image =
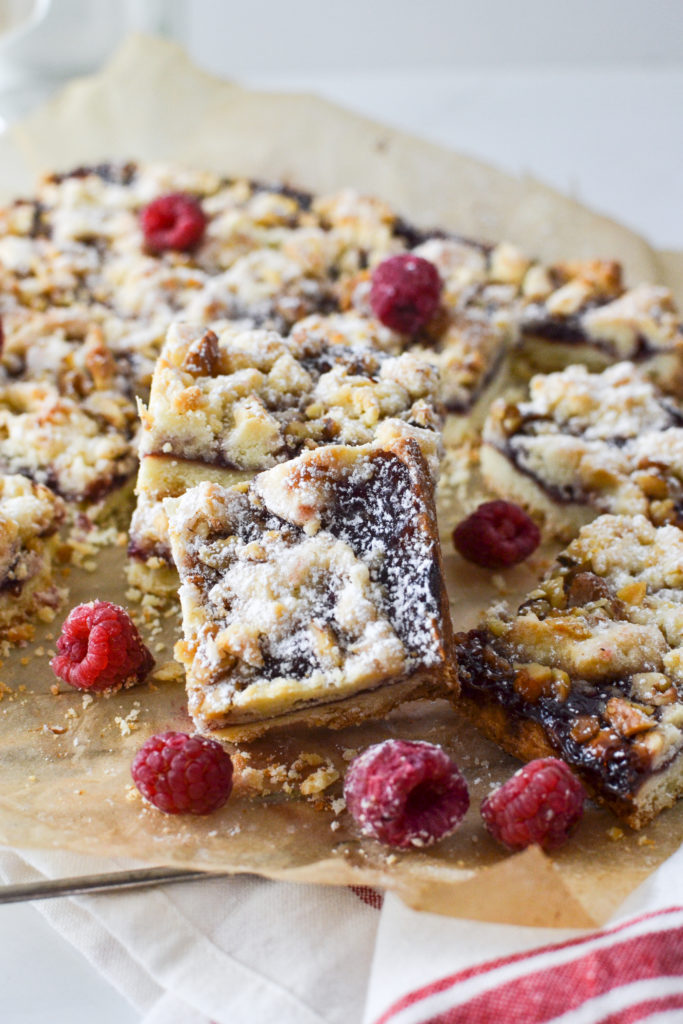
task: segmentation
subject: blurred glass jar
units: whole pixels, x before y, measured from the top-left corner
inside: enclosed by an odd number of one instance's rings
[[[139,31],[181,39],[184,29],[184,0],[0,0],[0,128],[25,113],[73,77],[96,71],[129,33]]]

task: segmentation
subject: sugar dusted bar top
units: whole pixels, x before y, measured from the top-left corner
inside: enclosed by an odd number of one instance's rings
[[[184,637],[176,652],[186,668],[190,711],[200,729],[218,730],[227,738],[245,738],[294,721],[341,726],[382,714],[410,697],[442,694],[455,684],[451,669],[451,632],[429,471],[414,439],[401,439],[388,448],[331,446],[308,452],[257,476],[253,482],[228,489],[204,483],[168,505],[173,553],[180,574]]]

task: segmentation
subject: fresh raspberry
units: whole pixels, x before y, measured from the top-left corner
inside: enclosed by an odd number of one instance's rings
[[[206,225],[206,218],[198,201],[193,197],[185,193],[170,193],[155,199],[140,212],[140,219],[146,242],[149,248],[157,252],[167,250],[189,251],[197,246],[203,237]]]
[[[487,829],[496,840],[512,850],[520,850],[536,843],[546,850],[553,850],[564,843],[582,816],[585,794],[582,786],[564,762],[555,758],[549,757],[532,761],[520,769],[505,783],[488,796],[481,805],[481,814]]]
[[[384,260],[375,269],[372,276],[369,300],[374,314],[384,325],[397,332],[408,335],[414,334],[430,320],[439,306],[441,287],[441,279],[435,266],[427,260],[411,253],[402,253]]]
[[[131,766],[132,778],[143,797],[161,811],[172,814],[179,813],[208,814],[218,809],[228,800],[232,790],[233,765],[230,756],[218,742],[204,737],[169,731],[152,737],[146,741],[136,755]]]
[[[454,831],[460,823],[469,806],[469,797],[466,783],[457,766],[438,745],[418,741],[388,740],[368,748],[351,763],[345,778],[344,793],[348,810],[360,826],[362,833],[388,845],[402,848],[428,846]]]
[[[125,609],[106,601],[95,601],[74,607],[63,624],[57,646],[59,653],[50,662],[54,674],[76,688],[98,692],[111,692],[141,682],[154,667],[154,659],[142,640],[138,631]]]
[[[482,504],[453,530],[453,544],[462,557],[483,567],[491,569],[501,569],[508,568],[526,559],[539,545],[541,538],[539,528],[523,509],[509,501],[497,500]]]

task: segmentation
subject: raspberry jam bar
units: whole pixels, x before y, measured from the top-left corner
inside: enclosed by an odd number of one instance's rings
[[[485,481],[494,491],[523,505],[545,521],[550,533],[567,538],[601,512],[648,515],[656,523],[679,521],[683,496],[683,412],[678,404],[631,363],[619,363],[599,374],[591,374],[582,366],[571,366],[561,372],[533,377],[528,400],[516,402],[495,401],[484,426],[481,462]]]
[[[430,473],[416,440],[403,437],[389,446],[329,446],[310,451],[258,475],[252,482],[225,488],[206,481],[168,504],[172,552],[180,574],[184,637],[175,653],[186,669],[189,709],[198,727],[230,739],[244,739],[297,722],[338,727],[383,714],[407,699],[437,695],[454,682],[452,678],[452,636],[439,547]]]
[[[519,330],[513,364],[517,370],[551,372],[573,363],[581,363],[595,371],[600,371],[616,362],[627,360],[636,363],[664,389],[675,391],[683,386],[683,328],[670,292],[662,286],[641,285],[626,291],[622,281],[620,264],[611,262],[585,261],[557,264],[548,268],[538,265],[530,272],[522,289],[523,302],[519,319]]]
[[[26,622],[36,616],[50,622],[64,593],[54,582],[52,572],[52,557],[58,541],[57,532],[65,514],[64,504],[51,490],[20,475],[0,476],[0,637],[21,641],[29,638]]]
[[[419,440],[437,473],[441,420],[437,402],[438,378],[435,369],[407,353],[395,356],[350,344],[332,344],[301,329],[288,340],[273,331],[226,329],[219,333],[189,325],[173,325],[155,370],[148,409],[142,409],[141,463],[138,481],[138,504],[131,526],[131,583],[161,593],[178,588],[171,564],[163,499],[176,496],[205,479],[227,486],[246,479],[309,448],[333,443],[363,445],[377,438],[408,432]]]
[[[567,761],[595,796],[635,829],[643,826],[683,793],[683,532],[671,525],[657,527],[644,517],[604,515],[584,528],[514,615],[499,607],[490,611],[481,629],[456,636],[456,651],[463,706],[482,731],[514,755],[526,760],[557,754]]]

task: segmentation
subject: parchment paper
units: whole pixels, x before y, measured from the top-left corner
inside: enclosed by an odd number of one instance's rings
[[[176,615],[143,625],[162,672],[148,685],[92,702],[73,691],[56,693],[48,661],[63,614],[53,625],[40,628],[33,646],[11,654],[0,670],[0,761],[4,778],[0,801],[0,842],[10,846],[68,848],[96,854],[129,855],[151,863],[195,866],[327,884],[368,884],[392,888],[413,906],[458,916],[529,925],[583,927],[604,920],[623,898],[678,846],[683,836],[683,805],[665,813],[641,834],[632,833],[610,814],[591,805],[576,837],[551,859],[534,849],[508,857],[484,833],[477,810],[490,785],[508,777],[518,764],[476,734],[447,702],[408,705],[388,720],[338,732],[301,732],[252,744],[237,756],[236,790],[224,809],[205,819],[175,819],[145,807],[130,783],[129,764],[145,737],[165,729],[189,729],[182,681],[163,681],[178,627]],[[100,75],[73,83],[51,103],[12,130],[0,145],[0,191],[6,198],[31,192],[36,172],[111,158],[167,158],[235,174],[285,180],[316,190],[351,185],[386,198],[418,224],[438,224],[477,238],[513,240],[530,252],[548,259],[591,256],[622,259],[632,280],[662,280],[683,293],[683,260],[675,252],[660,258],[635,234],[533,181],[518,181],[486,166],[349,113],[315,97],[259,94],[215,79],[194,68],[175,44],[134,36]],[[350,753],[391,734],[440,742],[455,757],[469,780],[473,806],[458,833],[431,850],[394,854],[361,839],[339,802],[341,778]],[[448,556],[447,565],[455,628],[467,628],[498,592],[490,574]],[[103,551],[96,574],[71,570],[69,605],[99,597],[126,604],[121,547]],[[532,583],[543,567],[539,559],[506,575],[505,585],[512,600]],[[334,771],[341,777],[317,794],[309,792],[320,773]]]

